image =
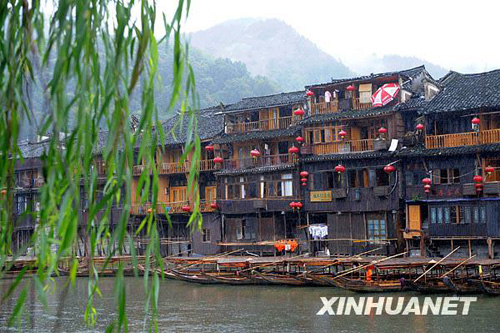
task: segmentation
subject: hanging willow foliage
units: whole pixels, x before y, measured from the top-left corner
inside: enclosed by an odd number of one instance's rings
[[[181,39],[181,25],[189,13],[190,1],[178,0],[172,17],[163,14],[161,23],[166,34],[158,39],[155,33],[158,15],[155,3],[151,1],[61,0],[51,2],[6,0],[0,9],[0,187],[0,278],[11,268],[14,260],[29,250],[37,259],[33,267],[25,267],[2,296],[2,303],[16,291],[19,297],[10,317],[10,325],[20,321],[28,287],[34,284],[40,302],[46,303],[46,293],[53,276],[58,276],[61,263],[69,266],[70,281],[74,281],[80,261],[76,251],[80,237],[86,241],[85,259],[89,269],[88,290],[85,319],[91,327],[99,318],[92,301],[99,295],[99,271],[93,261],[98,248],[105,248],[106,265],[112,257],[122,255],[126,246],[130,249],[137,274],[137,260],[133,239],[139,232],[148,240],[144,266],[162,265],[157,220],[158,173],[154,157],[163,152],[165,139],[159,115],[179,110],[189,124],[183,159],[188,156],[192,160],[188,182],[189,192],[194,203],[189,225],[200,228],[199,195],[197,180],[201,153],[195,113],[198,109],[193,71],[188,62],[188,47]],[[47,147],[42,155],[43,185],[40,190],[37,208],[27,213],[35,225],[32,237],[22,249],[14,251],[11,243],[14,227],[15,166],[23,161],[19,142],[21,122],[29,122],[38,135],[48,137]],[[127,331],[126,302],[123,266],[120,262],[114,285],[117,316],[107,329],[114,331]],[[152,208],[136,230],[130,232],[129,221],[132,199],[132,169],[135,164],[143,164],[146,168],[138,180],[135,202],[148,203]],[[157,309],[160,277],[154,269],[150,278],[146,273],[143,282],[147,292],[146,313],[151,330],[157,330]],[[161,92],[158,74],[158,47],[165,47],[173,56],[173,77],[167,90]],[[35,115],[30,93],[35,88],[43,93],[42,117]],[[102,161],[106,169],[105,186],[99,184],[96,160]],[[159,94],[169,95],[169,103],[160,108],[154,99]],[[140,99],[140,110],[131,110],[132,98]],[[119,210],[119,222],[111,223],[111,212]],[[139,121],[134,127],[130,120],[131,113],[136,111]],[[27,277],[27,269],[36,269],[36,275]],[[82,208],[88,218],[82,219]]]

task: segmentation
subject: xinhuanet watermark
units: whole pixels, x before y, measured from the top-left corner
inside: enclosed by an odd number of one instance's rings
[[[423,316],[428,315],[468,315],[472,303],[477,301],[477,297],[452,297],[425,297],[424,299],[417,297],[333,297],[329,298],[325,297],[320,297],[323,304],[322,308],[317,313],[317,315],[373,315],[419,315]]]

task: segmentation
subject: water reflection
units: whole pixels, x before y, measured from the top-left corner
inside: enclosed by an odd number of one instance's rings
[[[161,282],[159,312],[160,310],[159,326],[161,331],[191,332],[196,331],[212,331],[223,332],[246,331],[258,332],[267,331],[284,332],[334,331],[347,332],[399,332],[403,331],[422,332],[450,331],[457,332],[499,332],[496,317],[500,312],[500,298],[478,296],[478,302],[472,304],[469,316],[394,316],[382,315],[358,316],[354,315],[344,316],[315,315],[323,305],[319,297],[348,296],[360,296],[353,293],[326,287],[310,287],[306,288],[271,286],[232,286],[200,285],[168,280]],[[49,332],[62,331],[89,331],[84,322],[84,311],[87,292],[87,280],[82,278],[77,280],[75,288],[69,291],[65,298],[62,291],[65,279],[56,280],[57,290],[49,295],[47,310],[37,301],[34,288],[30,289],[27,296],[23,331]],[[126,278],[127,310],[130,331],[141,331],[145,328],[143,308],[145,296],[142,279]],[[102,298],[96,299],[95,303],[98,315],[98,324],[93,331],[102,331],[114,319],[113,278],[102,278],[101,283]],[[0,331],[6,330],[7,317],[15,305],[15,297],[4,304],[0,310]],[[13,281],[0,281],[0,292],[4,293],[8,284]],[[406,293],[404,294],[386,294],[382,296],[411,296],[416,294]]]

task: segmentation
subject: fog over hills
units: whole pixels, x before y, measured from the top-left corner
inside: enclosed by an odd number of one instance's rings
[[[317,46],[286,23],[277,19],[264,19],[246,18],[223,22],[206,30],[195,32],[189,36],[192,46],[214,57],[228,58],[244,63],[252,74],[265,76],[276,83],[281,90],[286,91],[301,89],[308,84],[329,81],[332,77],[341,78],[355,75],[389,71],[418,66],[424,64],[428,70],[436,79],[448,72],[445,68],[414,57],[408,57],[394,54],[381,56],[369,54],[360,61],[351,64],[351,69],[339,59],[323,51]],[[333,36],[332,43],[336,43]]]

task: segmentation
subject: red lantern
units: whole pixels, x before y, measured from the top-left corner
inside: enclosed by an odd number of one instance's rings
[[[345,172],[345,167],[342,165],[338,165],[334,168],[335,172],[336,172],[340,174],[341,173]]]
[[[387,133],[387,129],[383,127],[382,127],[378,129],[378,133],[382,135],[382,134],[386,134]]]
[[[489,166],[485,168],[485,172],[489,175],[491,175],[494,171],[495,169],[493,167]]]
[[[426,127],[422,124],[420,123],[416,125],[416,129],[419,131],[421,131]]]
[[[251,156],[255,158],[259,157],[260,155],[260,151],[256,149],[254,149],[250,151]]]
[[[423,180],[422,178],[422,183],[428,185],[430,185],[432,182],[431,178],[424,178]]]
[[[300,202],[296,202],[295,205],[295,206],[297,209],[301,209],[303,206],[304,205]]]
[[[424,189],[425,193],[429,193],[431,189],[431,185],[430,184],[426,184],[425,186],[424,184]]]
[[[222,157],[216,157],[213,159],[214,163],[218,164],[222,164],[224,160]]]
[[[294,113],[295,116],[300,116],[300,117],[304,116],[305,112],[302,108],[300,108],[294,111]]]
[[[308,183],[304,182],[300,185],[305,186],[307,186],[307,184]]]
[[[295,209],[296,207],[296,203],[294,202],[292,202],[289,204],[290,208]]]
[[[210,205],[211,208],[213,209],[217,209],[218,207],[218,206],[216,202],[212,202]]]
[[[307,89],[306,96],[310,97],[314,96],[314,92],[309,90],[308,91]]]
[[[355,90],[356,89],[352,84],[350,85],[346,88],[347,91],[351,91],[350,92]]]
[[[483,181],[483,177],[479,175],[475,175],[473,178],[473,181],[477,183],[481,183]]]
[[[390,165],[386,165],[383,169],[385,172],[389,174],[395,171],[396,169],[393,165],[389,164]]]
[[[308,177],[308,175],[309,175],[307,171],[301,171],[300,174],[301,177],[304,178]],[[307,179],[306,180],[307,182]]]
[[[187,205],[185,206],[183,206],[181,207],[182,211],[186,212],[190,212],[191,211],[191,207]]]
[[[296,141],[300,144],[304,142],[304,138],[300,136],[299,135],[296,139]]]
[[[473,125],[479,125],[481,121],[479,118],[475,117],[474,117],[471,122],[472,122]]]
[[[308,179],[306,178],[302,178],[301,181],[302,183],[306,183]]]
[[[299,148],[298,148],[294,146],[293,146],[289,148],[289,153],[292,154],[298,154],[299,152]]]
[[[205,145],[205,150],[209,152],[215,151],[214,150],[214,146],[212,145],[207,145],[206,147]]]
[[[346,131],[342,130],[338,133],[342,140],[343,139],[346,137],[347,133]]]

